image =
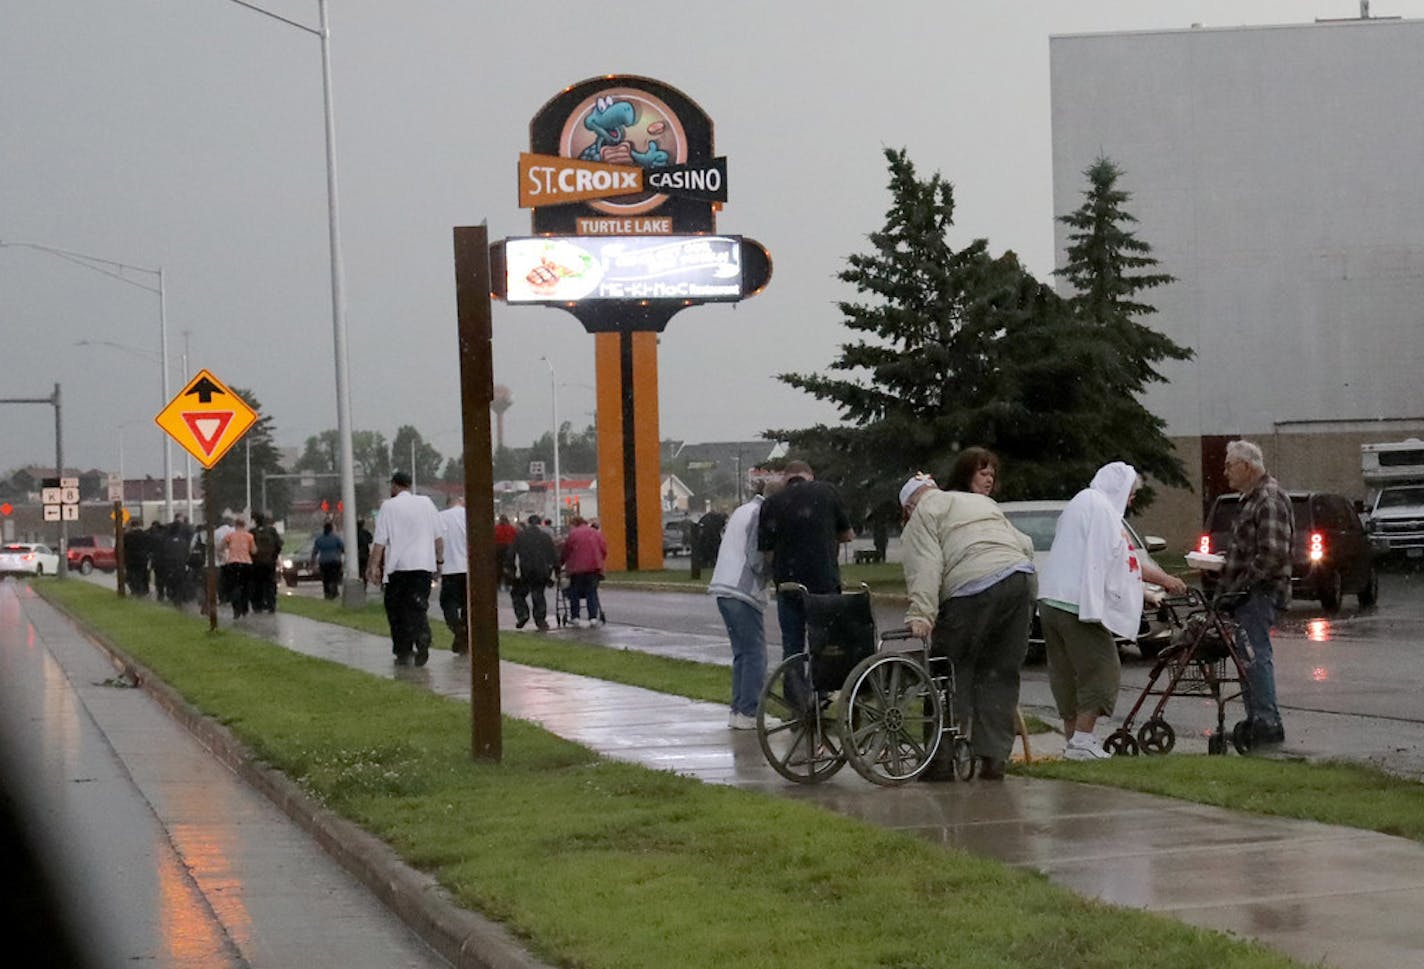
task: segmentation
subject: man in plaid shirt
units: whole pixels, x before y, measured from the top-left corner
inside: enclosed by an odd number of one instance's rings
[[[1291,588],[1291,554],[1294,525],[1290,499],[1274,478],[1266,474],[1262,452],[1256,444],[1241,439],[1227,444],[1224,470],[1229,486],[1243,497],[1225,555],[1221,592],[1246,595],[1233,614],[1251,646],[1252,661],[1247,671],[1245,701],[1253,746],[1282,743],[1284,734],[1276,697],[1270,629],[1278,614],[1289,603]]]

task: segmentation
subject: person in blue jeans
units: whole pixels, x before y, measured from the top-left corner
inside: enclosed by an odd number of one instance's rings
[[[854,531],[842,499],[832,484],[815,480],[811,467],[805,461],[793,460],[784,467],[784,489],[765,500],[758,523],[757,547],[769,560],[775,584],[798,583],[814,594],[839,593],[841,588],[838,560],[839,545],[854,540]],[[777,594],[777,607],[784,659],[806,650],[806,623],[804,603],[800,595]]]
[[[763,558],[757,549],[757,534],[761,508],[766,496],[780,486],[774,483],[759,485],[759,492],[733,512],[722,533],[713,574],[707,590],[715,598],[732,647],[732,699],[728,725],[733,730],[755,730],[757,710],[766,672],[766,649],[764,625],[767,574]]]
[[[1289,601],[1291,590],[1291,553],[1294,525],[1290,498],[1266,471],[1261,449],[1252,442],[1238,439],[1227,444],[1224,470],[1229,487],[1241,495],[1240,510],[1227,545],[1220,587],[1222,594],[1244,596],[1233,615],[1249,642],[1252,658],[1246,670],[1245,703],[1252,747],[1280,744],[1284,739],[1284,730],[1277,702],[1270,628]]]

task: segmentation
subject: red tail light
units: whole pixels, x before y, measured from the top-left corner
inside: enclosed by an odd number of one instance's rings
[[[1211,538],[1209,534],[1204,534],[1199,537],[1198,551],[1203,554],[1211,554]]]
[[[1312,532],[1309,537],[1309,557],[1312,562],[1317,562],[1323,560],[1325,553],[1325,537],[1322,533],[1316,532]]]

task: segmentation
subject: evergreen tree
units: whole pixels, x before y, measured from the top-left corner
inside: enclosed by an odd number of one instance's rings
[[[260,402],[250,390],[234,387],[232,391],[261,416],[240,440],[205,474],[203,479],[206,496],[212,503],[215,518],[225,510],[240,511],[246,507],[249,480],[254,511],[267,511],[279,517],[285,516],[290,505],[291,490],[287,479],[270,480],[266,486],[267,510],[256,506],[262,502],[262,475],[284,473],[274,439],[274,424],[271,416],[262,414]]]
[[[1194,352],[1140,322],[1157,311],[1140,297],[1143,292],[1176,281],[1173,276],[1159,271],[1149,244],[1137,238],[1131,227],[1137,220],[1125,207],[1132,194],[1117,186],[1123,172],[1107,157],[1099,157],[1083,172],[1089,183],[1080,209],[1059,218],[1070,230],[1065,265],[1057,271],[1077,292],[1068,300],[1073,317],[1083,326],[1100,334],[1114,353],[1084,379],[1095,379],[1102,406],[1099,433],[1109,453],[1164,482],[1180,486],[1188,485],[1183,465],[1164,434],[1165,422],[1147,410],[1138,399],[1150,384],[1165,380],[1157,366],[1164,360],[1188,360]]]
[[[964,446],[979,445],[996,451],[1006,466],[999,490],[1002,498],[1062,498],[1083,488],[1100,465],[1121,458],[1169,483],[1186,483],[1181,467],[1162,433],[1162,423],[1142,407],[1135,396],[1149,381],[1162,379],[1152,366],[1164,357],[1183,358],[1191,354],[1135,321],[1152,308],[1133,300],[1134,294],[1171,278],[1137,271],[1153,265],[1146,246],[1121,228],[1131,217],[1120,208],[1126,197],[1109,183],[1101,194],[1111,216],[1081,239],[1084,264],[1119,267],[1113,278],[1092,286],[1094,272],[1066,276],[1094,297],[1066,300],[1031,275],[1011,251],[993,258],[982,238],[956,250],[948,240],[954,209],[953,188],[937,174],[921,181],[904,151],[887,150],[892,200],[884,228],[868,237],[874,251],[851,256],[839,276],[869,298],[840,304],[845,326],[863,336],[843,346],[825,374],[779,374],[779,379],[837,405],[843,423],[796,430],[769,430],[766,437],[785,440],[823,476],[840,484],[851,507],[863,514],[893,514],[895,488],[909,470],[932,470],[942,482],[954,458]]]
[[[884,227],[868,237],[874,251],[851,255],[839,277],[870,298],[868,302],[840,302],[844,325],[864,337],[845,344],[825,374],[779,374],[778,379],[837,405],[843,425],[764,432],[767,438],[785,440],[823,476],[839,482],[849,503],[863,511],[880,502],[894,480],[956,450],[966,429],[965,401],[982,398],[993,369],[990,354],[979,344],[983,328],[972,324],[981,277],[993,267],[982,238],[957,251],[948,240],[954,209],[953,187],[938,174],[921,181],[905,151],[886,149],[892,201]]]

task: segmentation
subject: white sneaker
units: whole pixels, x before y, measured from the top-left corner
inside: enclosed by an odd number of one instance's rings
[[[1095,736],[1088,741],[1081,743],[1075,743],[1071,738],[1065,748],[1064,755],[1064,760],[1079,761],[1111,759],[1112,755],[1103,748]]]
[[[729,717],[728,726],[734,730],[755,730],[757,726],[757,722],[756,717],[733,712]]]

